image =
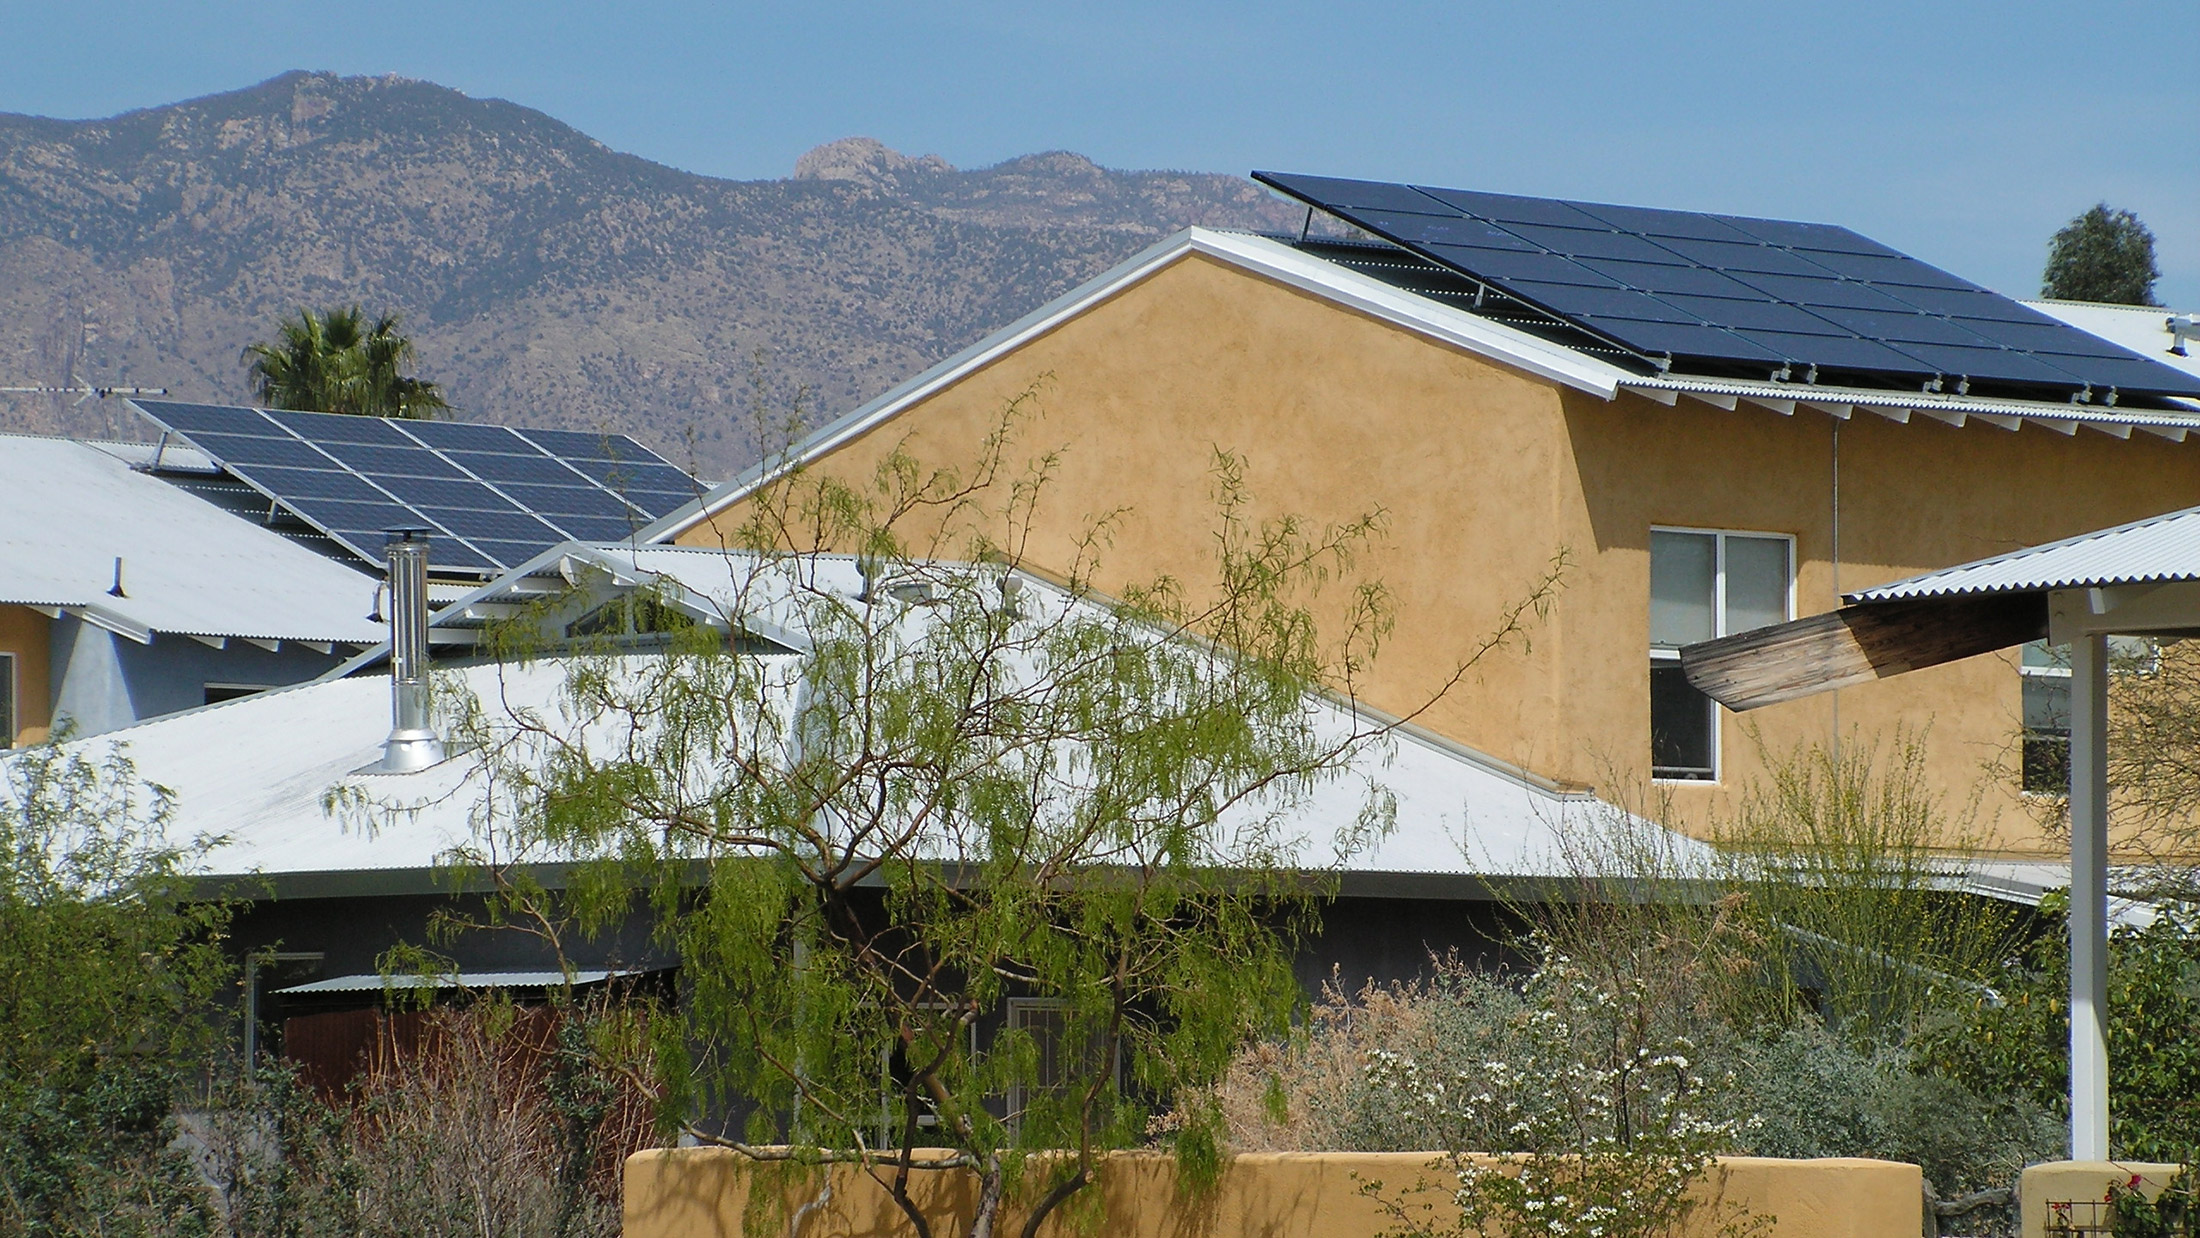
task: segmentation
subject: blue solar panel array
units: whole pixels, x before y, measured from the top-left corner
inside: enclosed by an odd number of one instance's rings
[[[1646,359],[1687,371],[1739,372],[1821,381],[1898,378],[1910,384],[1983,385],[2034,397],[2200,396],[2200,379],[2138,355],[1840,227],[1826,225],[1564,201],[1376,182],[1256,172],[1260,182]]]
[[[618,541],[697,497],[701,486],[692,478],[627,436],[430,421],[412,421],[133,399],[140,411],[273,501],[369,561],[381,561],[386,529],[411,526],[430,529],[432,567],[486,573],[514,566],[565,540]]]

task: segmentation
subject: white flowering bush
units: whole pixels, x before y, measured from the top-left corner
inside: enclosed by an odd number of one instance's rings
[[[1492,1052],[1472,1058],[1448,1053],[1440,1067],[1387,1048],[1369,1053],[1362,1073],[1370,1098],[1388,1102],[1402,1126],[1447,1133],[1444,1154],[1431,1165],[1451,1177],[1456,1216],[1441,1218],[1422,1192],[1398,1192],[1378,1181],[1362,1185],[1398,1224],[1386,1238],[1432,1238],[1436,1234],[1550,1238],[1656,1238],[1674,1233],[1701,1207],[1720,1207],[1697,1188],[1716,1172],[1715,1156],[1739,1144],[1743,1133],[1722,1096],[1732,1078],[1699,1070],[1694,1041],[1671,1024],[1669,1011],[1640,979],[1608,975],[1598,979],[1565,955],[1552,954],[1530,978],[1509,1025],[1489,1030]],[[1729,1209],[1720,1230],[1740,1234],[1763,1221]]]

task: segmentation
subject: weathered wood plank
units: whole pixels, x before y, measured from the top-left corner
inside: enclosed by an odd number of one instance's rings
[[[1858,605],[1687,647],[1680,652],[1688,682],[1732,710],[1743,711],[1887,677],[2041,639],[2047,634],[2047,602],[2045,593],[2019,593]]]

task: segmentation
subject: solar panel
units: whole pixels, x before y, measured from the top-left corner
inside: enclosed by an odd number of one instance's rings
[[[555,520],[562,515],[626,518],[632,509],[621,498],[596,487],[570,486],[544,486],[500,483],[498,488],[522,507]]]
[[[363,417],[133,399],[132,404],[157,424],[213,457],[227,472],[365,560],[380,563],[386,529],[404,526],[430,527],[433,568],[483,574],[515,566],[568,539],[624,540],[639,526],[684,505],[701,490],[696,481],[627,436],[560,431],[516,431],[505,427],[449,422],[402,422]]]
[[[2023,398],[2086,400],[2113,392],[2123,397],[2200,396],[2200,379],[2109,343],[1843,228],[1832,225],[1574,202],[1430,187],[1258,172],[1255,179],[1499,293],[1506,311],[1546,315],[1552,326],[1585,329],[1654,369],[1930,388],[1963,382]]]
[[[464,423],[431,421],[409,423],[404,429],[411,437],[428,446],[440,449],[479,451],[531,455],[540,453],[536,447],[506,427]]]

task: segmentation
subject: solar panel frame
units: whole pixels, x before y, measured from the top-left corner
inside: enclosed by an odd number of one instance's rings
[[[2083,400],[2109,386],[2140,396],[2200,396],[2200,379],[2094,337],[1837,225],[1530,198],[1473,191],[1256,172],[1256,179],[1635,354],[1654,368],[1766,366],[1770,377],[1790,377],[1798,364],[1813,381],[1822,367],[1843,383],[1905,381],[1937,390],[1942,379],[1998,384],[2019,398]],[[1536,247],[1530,251],[1485,235],[1485,227]],[[1724,304],[1703,299],[1737,291]]]
[[[1742,231],[1714,216],[1657,208],[1573,204],[1613,228],[1637,231],[1647,236],[1659,238],[1682,238],[1736,242],[1744,242],[1763,239]]]
[[[549,547],[571,540],[626,540],[641,526],[692,501],[701,488],[694,479],[628,436],[571,431],[528,431],[466,423],[390,421],[339,415],[155,401],[132,401],[165,429],[204,449],[247,486],[364,559],[378,563],[388,528],[413,526],[431,529],[431,564],[438,569],[489,573],[530,559]],[[638,493],[632,502],[619,492],[628,486]]]
[[[594,542],[614,542],[627,540],[652,521],[636,519],[593,516],[568,516],[549,518],[573,539]]]
[[[424,446],[438,450],[454,450],[521,455],[542,455],[542,450],[507,427],[474,423],[423,421],[408,423],[400,427],[407,436]]]
[[[432,507],[488,511],[524,511],[508,497],[476,480],[469,478],[436,478],[402,475],[381,475],[378,484],[401,502],[418,508]]]
[[[284,505],[309,522],[321,527],[359,529],[400,527],[415,521],[419,516],[417,510],[393,501],[374,503],[301,497],[281,500]]]
[[[660,519],[669,514],[697,501],[699,496],[696,492],[631,491],[622,495],[632,504],[650,515],[651,520]]]
[[[692,479],[668,465],[624,460],[576,460],[566,460],[568,465],[615,493],[624,488],[660,490],[684,483],[692,485]]]
[[[1577,261],[1593,270],[1619,281],[1626,287],[1661,296],[1667,293],[1704,296],[1747,297],[1753,293],[1752,286],[1730,274],[1693,266],[1628,262],[1594,258],[1582,258]]]
[[[562,531],[535,516],[515,508],[504,511],[491,511],[420,506],[414,509],[452,534],[479,545],[485,541],[532,541],[544,545],[566,540]]]
[[[624,518],[634,509],[620,496],[597,486],[538,486],[505,483],[497,487],[523,509],[548,518],[557,515],[567,515]]]
[[[248,465],[308,469],[335,467],[337,463],[311,445],[294,438],[264,438],[226,434],[202,433],[191,436],[190,442],[225,465]]]
[[[1618,281],[1560,255],[1538,251],[1518,251],[1456,245],[1447,243],[1429,243],[1425,249],[1463,268],[1470,262],[1477,275],[1498,281],[1530,281],[1554,284],[1617,288],[1622,286]]]
[[[200,432],[225,433],[234,435],[278,438],[293,437],[270,421],[257,409],[192,403],[135,399],[132,403],[165,427],[187,436]]]
[[[629,436],[614,433],[531,428],[514,432],[516,436],[528,441],[545,454],[561,458],[603,458],[608,451],[615,458],[661,460],[656,454]]]
[[[1546,225],[1514,224],[1505,230],[1522,240],[1570,259],[1585,257],[1660,265],[1672,265],[1673,252],[1649,238],[1605,228],[1577,228]]]
[[[514,482],[520,484],[593,486],[595,480],[558,458],[540,454],[528,456],[470,452],[446,451],[443,456],[475,477],[494,485]]]
[[[298,497],[363,502],[388,501],[386,493],[355,473],[337,469],[299,469],[255,466],[253,472],[271,488],[279,488],[281,493]]]
[[[410,476],[432,478],[461,479],[468,475],[436,451],[416,446],[389,447],[356,443],[333,442],[321,445],[321,449],[343,464],[365,474]]]
[[[561,536],[547,543],[495,541],[483,541],[475,543],[479,550],[501,568],[509,569],[529,561],[549,549],[572,539]]]
[[[383,446],[412,446],[411,441],[390,421],[377,417],[280,410],[262,410],[262,415],[271,423],[307,442],[350,443]]]

